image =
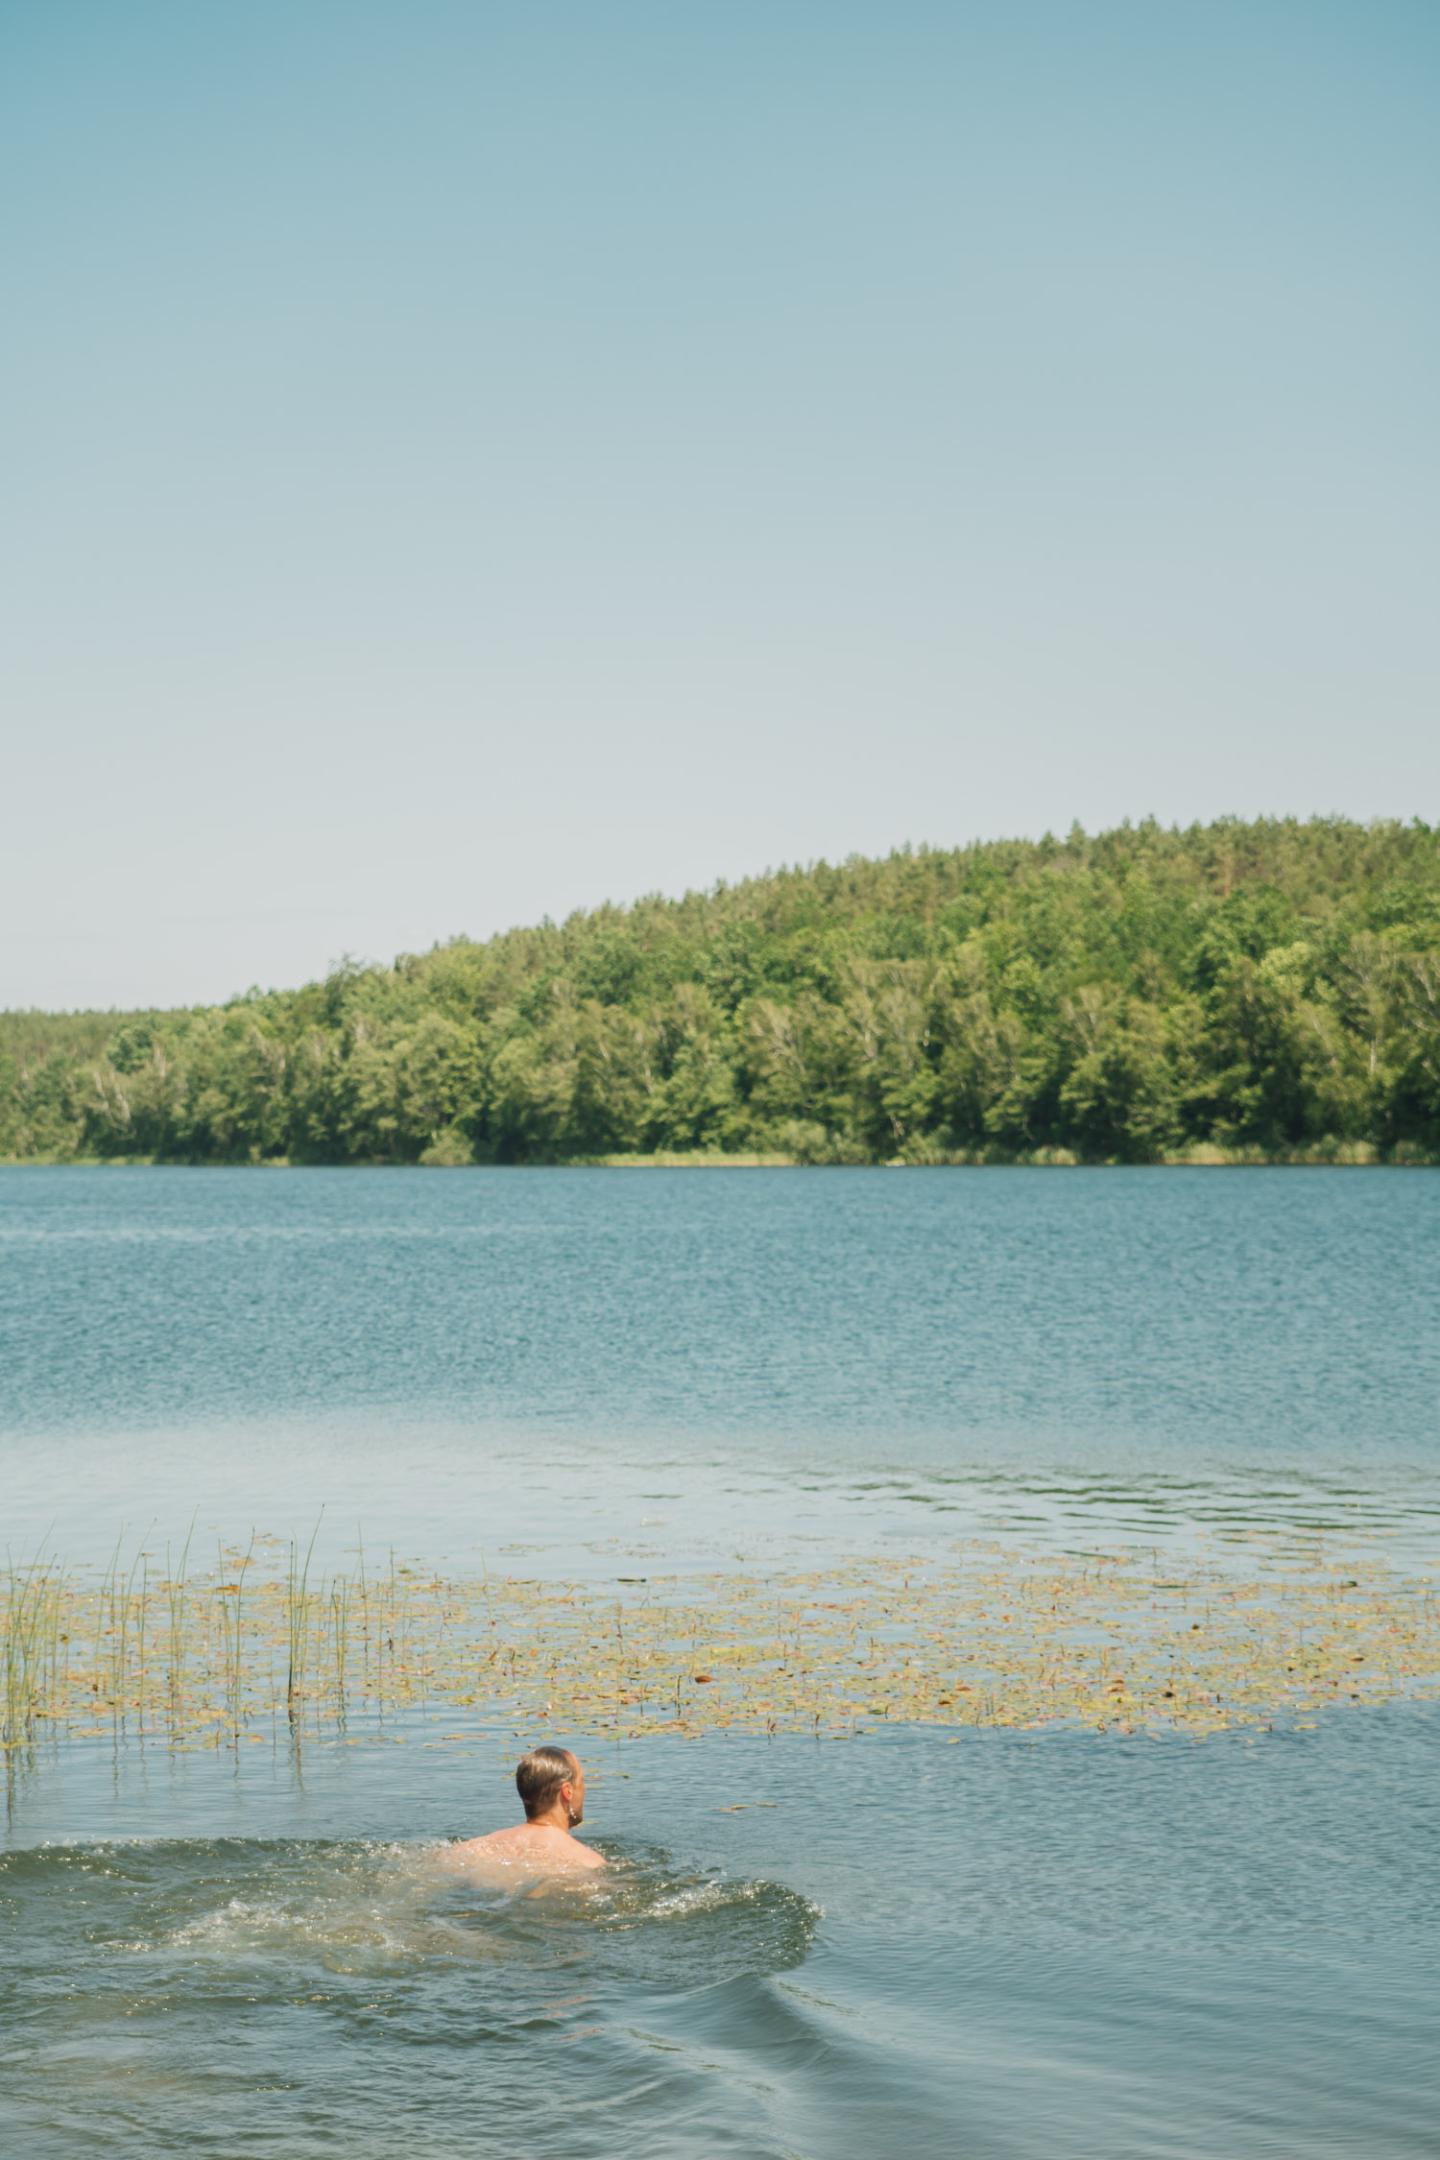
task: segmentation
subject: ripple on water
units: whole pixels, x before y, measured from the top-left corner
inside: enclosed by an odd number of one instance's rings
[[[319,1974],[419,1978],[436,1965],[504,1966],[504,2005],[524,2007],[531,1974],[561,1960],[584,1965],[590,1985],[622,1986],[634,1979],[677,1989],[705,1987],[741,1974],[776,1973],[804,1961],[820,1915],[817,1906],[780,1883],[681,1870],[662,1848],[634,1843],[610,1848],[611,1869],[597,1880],[530,1883],[513,1890],[475,1884],[440,1866],[440,1846],[353,1841],[187,1839],[41,1846],[0,1856],[0,1896],[11,1909],[19,1975],[34,1956],[49,1965],[80,1964],[109,1987],[152,1992],[157,1982],[203,1991],[241,1975],[257,1996],[290,1999]]]

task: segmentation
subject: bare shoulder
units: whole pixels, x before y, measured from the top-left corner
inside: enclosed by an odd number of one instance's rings
[[[477,1852],[501,1853],[528,1849],[529,1840],[526,1829],[520,1827],[501,1829],[454,1842],[449,1850],[462,1857]]]
[[[603,1869],[607,1863],[602,1855],[569,1834],[551,1832],[524,1849],[524,1856],[527,1863],[548,1874],[568,1874]]]
[[[436,1860],[442,1868],[467,1872],[477,1869],[513,1866],[524,1859],[524,1852],[504,1833],[492,1833],[465,1839],[454,1839],[437,1851]]]

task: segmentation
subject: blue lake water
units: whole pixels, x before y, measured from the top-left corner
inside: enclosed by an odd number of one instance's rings
[[[1440,1716],[1428,1705],[1336,1711],[1310,1729],[1194,1742],[1097,1733],[897,1730],[830,1742],[717,1735],[594,1746],[591,1828],[618,1866],[601,1899],[467,1900],[430,1867],[434,1840],[506,1819],[516,1734],[446,1714],[295,1751],[270,1743],[178,1757],[136,1740],[65,1742],[10,1764],[0,1879],[0,2107],[20,2154],[496,2154],[793,2156],[1433,2154],[1440,2115]],[[344,1548],[357,1533],[441,1564],[607,1578],[641,1558],[674,1570],[986,1539],[1086,1549],[1139,1540],[1315,1537],[1431,1570],[1440,1497],[1440,1181],[1386,1172],[289,1172],[0,1170],[0,1474],[7,1545],[91,1564],[116,1542],[305,1531]]]

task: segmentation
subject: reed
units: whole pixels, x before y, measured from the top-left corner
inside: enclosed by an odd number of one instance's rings
[[[98,1677],[103,1657],[105,1689],[104,1699],[114,1715],[121,1680],[118,1645],[118,1585],[123,1537],[123,1531],[117,1542],[104,1578],[97,1622],[96,1663]],[[100,1683],[97,1677],[96,1694],[100,1694]]]
[[[138,1726],[143,1734],[145,1727],[146,1693],[148,1670],[146,1654],[146,1639],[148,1615],[148,1594],[149,1572],[148,1555],[141,1554],[140,1587],[136,1612],[136,1664],[137,1680],[136,1709]]]
[[[0,1705],[0,1744],[8,1750],[28,1744],[34,1737],[38,1720],[48,1715],[59,1683],[59,1655],[63,1609],[62,1590],[51,1563],[39,1560],[19,1567],[7,1559],[4,1611],[3,1701]]]
[[[369,1584],[367,1579],[363,1536],[357,1536],[357,1575],[356,1588],[361,1610],[362,1689],[368,1694],[372,1687],[372,1650]]]
[[[172,1569],[168,1543],[166,1549],[166,1578],[165,1587],[168,1623],[167,1662],[166,1671],[168,1722],[173,1737],[184,1723],[185,1685],[188,1650],[187,1626],[189,1615],[187,1592],[189,1559],[195,1521],[193,1515],[176,1564]]]
[[[345,1724],[349,1643],[350,1587],[346,1577],[338,1575],[331,1586],[329,1600],[330,1632],[334,1696],[337,1718],[341,1725]]]
[[[246,1643],[244,1628],[244,1596],[247,1572],[253,1563],[255,1536],[253,1530],[247,1548],[235,1569],[234,1582],[218,1581],[216,1588],[216,1605],[221,1640],[224,1714],[217,1722],[217,1743],[223,1726],[228,1726],[232,1741],[238,1743],[245,1717]],[[225,1574],[225,1554],[222,1546],[219,1553],[219,1573]]]
[[[1205,1735],[1235,1726],[1261,1732],[1281,1718],[1305,1725],[1323,1710],[1440,1694],[1440,1612],[1431,1582],[1283,1549],[1225,1554],[1168,1578],[1155,1555],[1076,1558],[980,1548],[948,1562],[854,1560],[811,1575],[704,1577],[634,1594],[498,1577],[449,1582],[390,1561],[377,1577],[362,1546],[353,1571],[314,1574],[318,1522],[306,1545],[290,1541],[279,1572],[222,1543],[213,1580],[194,1578],[189,1536],[158,1585],[145,1547],[127,1554],[123,1539],[95,1579],[78,1578],[43,1556],[0,1572],[0,1747],[13,1756],[42,1734],[164,1729],[174,1747],[239,1739],[256,1718],[283,1719],[292,1736],[444,1702],[505,1725],[536,1719],[582,1734],[742,1729],[848,1733],[886,1722],[1040,1727],[1055,1722]]]
[[[286,1687],[286,1714],[293,1733],[297,1728],[302,1706],[307,1671],[310,1634],[309,1572],[319,1528],[318,1518],[301,1565],[298,1560],[298,1545],[292,1538],[289,1548],[289,1565],[286,1589],[288,1656]]]

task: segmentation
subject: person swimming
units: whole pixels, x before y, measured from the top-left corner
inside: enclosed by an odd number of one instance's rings
[[[578,1758],[569,1750],[544,1743],[530,1750],[520,1761],[515,1774],[516,1787],[526,1818],[524,1824],[453,1842],[443,1855],[448,1864],[483,1873],[539,1875],[575,1874],[605,1867],[604,1857],[572,1835],[584,1816],[585,1774]]]

